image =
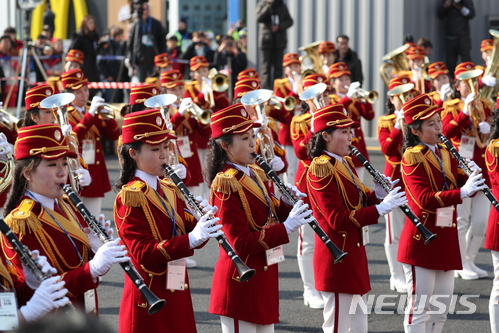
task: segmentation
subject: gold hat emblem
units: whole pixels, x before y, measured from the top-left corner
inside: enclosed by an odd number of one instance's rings
[[[344,67],[345,66],[341,65],[337,67],[341,70],[345,69],[344,68]]]
[[[407,83],[408,80],[404,78],[405,79],[400,80],[403,82],[401,83],[405,83],[403,84]]]
[[[167,57],[163,57],[163,60],[166,61],[167,61]]]
[[[243,107],[241,110],[241,115],[246,118],[247,117],[247,113]]]
[[[81,74],[79,71],[77,74],[76,72],[76,76],[79,80],[81,78]]]
[[[177,74],[175,72],[172,76],[173,79],[176,79],[177,78]]]
[[[467,64],[469,65],[466,65],[466,69],[471,69],[471,65]]]
[[[425,98],[424,101],[425,104],[430,105],[431,103],[430,99],[429,98]]]
[[[201,62],[201,60],[202,59],[198,58],[196,60],[197,63]]]
[[[157,94],[157,89],[155,88],[153,88],[152,91],[153,94]]]
[[[420,51],[421,50],[417,49],[415,51],[416,54],[420,53]]]
[[[323,82],[323,78],[322,77],[318,77],[317,80],[319,83]]]
[[[46,95],[49,96],[52,94],[51,90],[47,89],[45,92]]]
[[[438,70],[439,68],[440,70],[440,66],[439,65],[435,65],[434,68]]]
[[[62,140],[61,139],[61,132],[59,130],[55,130],[54,134],[54,138],[58,141]]]
[[[162,124],[162,118],[159,116],[157,116],[156,119],[156,124],[159,126],[163,125]]]
[[[251,78],[252,76],[253,78],[254,74],[253,72],[249,72],[248,74]]]
[[[256,88],[257,87],[257,83],[253,81],[251,85],[252,85],[252,87]]]

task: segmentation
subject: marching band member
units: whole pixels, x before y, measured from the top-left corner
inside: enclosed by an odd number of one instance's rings
[[[443,62],[439,61],[428,65],[428,74],[431,80],[431,84],[435,91],[430,92],[429,95],[435,102],[440,108],[446,100],[451,98],[453,92],[450,81],[449,72],[447,68]]]
[[[118,245],[119,239],[103,245],[95,235],[84,231],[86,224],[81,216],[71,205],[64,202],[62,198],[64,192],[60,185],[65,183],[68,176],[67,158],[76,158],[77,154],[70,151],[68,146],[63,146],[64,136],[59,126],[50,124],[25,127],[20,130],[15,149],[15,168],[13,178],[12,191],[5,207],[6,216],[5,221],[19,238],[21,242],[31,250],[38,250],[40,254],[47,257],[51,266],[60,274],[69,292],[68,297],[75,307],[90,313],[97,313],[97,299],[95,290],[100,282],[99,277],[105,275],[114,263],[124,262],[128,259],[124,246]],[[7,241],[3,241],[2,245],[4,253],[18,273],[22,271],[22,264],[17,254]]]
[[[322,63],[322,69],[323,73],[327,74],[331,65],[332,65],[336,62],[337,56],[337,51],[334,43],[329,41],[324,41],[320,43],[319,48],[319,57]]]
[[[259,332],[263,333],[274,332],[274,324],[279,322],[279,306],[278,263],[284,258],[280,246],[289,242],[288,235],[297,230],[299,226],[311,220],[304,218],[312,213],[301,199],[292,207],[283,196],[280,201],[268,194],[264,185],[266,176],[262,169],[253,164],[255,160],[251,154],[255,152],[255,135],[253,129],[262,126],[250,119],[242,104],[235,104],[212,115],[212,135],[205,173],[207,181],[211,187],[210,202],[220,208],[217,213],[228,240],[247,265],[255,269],[256,273],[252,279],[244,283],[238,281],[237,273],[229,257],[221,250],[214,272],[209,312],[221,316],[222,332]],[[294,197],[300,198],[305,195],[292,188]],[[271,256],[268,263],[267,254]]]
[[[300,74],[301,69],[300,64],[299,55],[295,53],[286,53],[283,58],[283,65],[285,77],[281,79],[275,79],[273,88],[275,96],[282,98],[290,96],[294,97],[299,102],[299,95],[303,90]],[[287,171],[287,180],[294,180],[297,171],[298,159],[294,151],[291,136],[291,130],[290,125],[281,123],[279,126],[279,142],[285,147],[287,158],[289,165]],[[297,103],[295,110],[290,112],[292,116],[301,113],[301,108],[300,103]]]
[[[203,245],[211,238],[221,235],[221,225],[211,225],[219,219],[209,220],[209,216],[216,208],[206,214],[197,222],[189,211],[176,186],[170,181],[165,179],[161,180],[165,172],[164,164],[168,163],[168,140],[175,138],[167,128],[159,110],[147,110],[129,114],[124,117],[122,140],[123,144],[120,148],[121,166],[120,176],[115,187],[120,191],[115,201],[114,216],[118,231],[129,252],[133,264],[143,278],[145,283],[155,295],[167,301],[163,312],[152,315],[148,314],[147,305],[139,291],[130,279],[125,279],[119,318],[119,333],[148,331],[177,332],[196,332],[195,321],[184,258],[193,254],[193,250]]]
[[[112,141],[117,140],[119,136],[119,128],[116,121],[107,117],[103,117],[96,114],[99,107],[103,106],[104,100],[97,96],[93,98],[91,105],[88,110],[86,106],[89,96],[88,81],[80,69],[76,69],[62,74],[61,78],[64,91],[73,93],[75,97],[71,107],[68,108],[68,120],[78,140],[82,156],[84,161],[88,166],[88,170],[92,178],[92,184],[84,188],[81,192],[81,198],[84,204],[94,216],[99,216],[101,209],[102,199],[105,193],[111,190],[110,182],[105,161],[102,143],[102,137]]]
[[[474,108],[473,104],[477,103],[484,111],[485,119],[476,126],[480,133],[486,135],[490,134],[490,123],[491,113],[489,101],[475,100],[478,96],[470,92],[468,85],[464,80],[457,80],[458,75],[474,69],[473,63],[466,62],[458,65],[455,70],[456,89],[461,97],[445,101],[442,114],[443,128],[443,133],[456,147],[464,157],[472,159],[484,172],[483,176],[486,180],[486,184],[490,187],[490,180],[486,171],[485,156],[486,145],[479,146],[472,128],[472,120],[470,111]],[[488,272],[475,265],[474,261],[484,239],[487,223],[487,216],[482,213],[490,210],[490,203],[482,191],[471,197],[467,197],[457,207],[457,220],[463,269],[456,272],[456,276],[469,280],[486,277]],[[476,84],[475,89],[479,91]]]
[[[126,107],[125,114],[140,111],[146,110],[144,103],[148,98],[158,95],[159,90],[155,84],[144,84],[140,85],[131,87],[130,92],[129,99],[129,103]]]
[[[313,264],[315,241],[314,231],[309,226],[302,226],[299,231],[298,247],[297,258],[301,277],[304,284],[304,304],[314,309],[320,309],[324,308],[322,297],[315,287]],[[311,161],[308,154],[307,145],[313,134],[310,130],[313,114],[316,110],[316,105],[310,100],[306,102],[309,110],[304,114],[293,117],[291,124],[291,132],[295,153],[299,160],[294,184],[301,192],[306,193],[307,189],[306,180],[306,173]],[[305,78],[303,86],[305,90],[319,83],[325,83],[325,77],[320,74],[311,74]],[[330,105],[329,97],[330,91],[326,90],[322,95],[322,101],[323,105]],[[304,201],[308,203],[307,197]]]
[[[307,172],[307,183],[309,196],[314,215],[333,243],[342,244],[341,250],[348,253],[347,257],[335,266],[333,257],[322,243],[316,239],[314,262],[315,283],[317,290],[321,291],[324,302],[324,323],[322,327],[325,332],[367,332],[367,313],[355,308],[354,313],[350,313],[351,304],[358,298],[366,299],[365,295],[370,289],[370,285],[365,245],[369,242],[367,225],[378,224],[378,215],[383,215],[407,202],[404,192],[398,187],[387,194],[381,186],[372,192],[364,186],[355,173],[349,153],[352,142],[351,127],[359,125],[346,116],[342,104],[333,104],[314,111],[311,132],[314,133],[308,144],[310,156],[313,160]]]
[[[84,60],[84,54],[82,51],[74,49],[70,49],[67,54],[65,58],[66,63],[65,63],[64,67],[64,71],[70,71],[76,69],[80,69],[83,64]]]
[[[387,103],[388,114],[380,117],[378,123],[378,137],[381,149],[386,158],[384,173],[394,181],[401,180],[401,168],[403,137],[403,124],[404,114],[402,108],[403,101],[401,100],[400,95],[392,95],[393,89],[411,82],[408,76],[401,75],[390,80],[388,90],[389,99]],[[402,264],[397,261],[397,256],[400,240],[400,236],[405,220],[405,215],[400,209],[396,209],[386,214],[386,232],[384,246],[388,264],[390,271],[390,289],[399,292],[405,293],[407,291],[404,270],[403,272]],[[403,182],[399,182],[399,186],[404,187]],[[410,92],[409,99],[414,98]]]
[[[492,39],[484,39],[486,40],[482,40],[480,48],[481,55],[485,68],[489,64],[491,55],[494,45],[494,40]]]
[[[259,82],[260,80],[257,70],[253,68],[247,68],[240,72],[239,73],[237,77],[237,81],[239,81],[246,78],[254,79],[258,79]]]
[[[328,74],[331,87],[334,88],[336,96],[332,98],[332,103],[342,103],[347,111],[350,118],[356,122],[357,127],[352,128],[353,132],[353,141],[352,145],[358,149],[364,157],[369,160],[367,149],[363,132],[360,124],[361,118],[368,120],[374,119],[375,114],[371,104],[367,102],[361,102],[356,96],[361,83],[357,82],[351,82],[351,73],[344,62],[339,62],[330,66]],[[365,169],[359,161],[355,158],[354,163],[357,174],[361,180],[364,178]]]
[[[164,72],[171,71],[173,68],[173,66],[168,53],[161,53],[163,54],[159,54],[154,57],[154,65],[159,76]]]
[[[39,106],[40,102],[47,97],[51,96],[54,92],[52,87],[47,84],[42,84],[42,85],[34,87],[30,89],[26,92],[25,99],[25,104],[26,110],[25,115],[23,121],[23,127],[30,126],[38,124],[53,124],[55,120],[54,114],[51,109],[44,109]]]
[[[427,94],[423,94],[403,104],[404,116],[406,124],[404,145],[406,149],[402,161],[402,175],[408,195],[410,207],[429,231],[438,234],[438,240],[425,245],[421,235],[413,224],[406,220],[402,233],[399,248],[398,259],[403,265],[407,283],[408,299],[404,322],[405,332],[441,332],[451,303],[454,286],[454,270],[462,268],[461,257],[456,255],[459,251],[458,232],[456,226],[456,205],[482,188],[484,181],[475,162],[468,163],[474,172],[469,179],[459,167],[456,160],[444,146],[439,144],[442,125],[439,114],[441,110]],[[444,306],[435,311],[436,305],[429,300],[438,296],[438,302]]]
[[[407,56],[409,67],[411,71],[412,77],[411,76],[412,81],[415,85],[416,90],[421,94],[431,92],[431,86],[430,82],[425,79],[422,71],[424,63],[425,55],[424,47],[418,46],[412,46],[405,51]]]

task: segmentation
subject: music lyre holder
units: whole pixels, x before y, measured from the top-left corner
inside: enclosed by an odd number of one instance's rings
[[[299,96],[300,100],[305,101],[312,99],[314,103],[317,108],[318,109],[322,108],[321,101],[322,100],[319,96],[327,89],[327,85],[323,83],[319,83],[312,86],[307,89]]]
[[[37,6],[43,2],[43,0],[18,0],[17,2],[18,6],[24,13],[23,29],[24,37],[24,43],[22,51],[21,72],[19,80],[19,85],[17,103],[16,117],[19,119],[21,118],[21,106],[24,95],[25,82],[26,76],[28,56],[29,51],[31,51],[31,55],[34,59],[35,63],[43,77],[46,82],[48,78],[43,65],[40,60],[36,52],[33,47],[34,45],[31,39],[30,34],[30,19],[31,13]]]

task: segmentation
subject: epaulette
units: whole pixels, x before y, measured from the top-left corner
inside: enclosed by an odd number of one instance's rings
[[[264,170],[257,165],[256,164],[252,164],[251,166],[250,164],[251,169],[259,176],[262,181],[268,181],[268,177]]]
[[[215,178],[212,182],[211,187],[212,190],[224,194],[228,194],[239,191],[242,187],[237,178],[235,177],[239,170],[231,168],[223,172],[219,172]]]
[[[184,198],[180,190],[172,180],[168,178],[164,178],[160,180],[161,183],[167,187],[174,190],[177,197],[184,199]]]
[[[9,226],[15,234],[21,235],[25,235],[29,230],[29,233],[33,233],[43,228],[41,223],[35,213],[31,212],[35,205],[35,201],[31,199],[23,199],[20,205],[16,208],[6,217],[5,216],[5,221]]]
[[[275,79],[274,82],[274,92],[276,92],[284,87],[288,81],[288,78],[283,78],[279,79]]]
[[[322,178],[333,175],[335,173],[335,169],[333,165],[329,162],[332,158],[328,155],[323,154],[319,157],[315,157],[312,161],[310,165],[309,170],[315,177]]]
[[[489,99],[485,99],[481,98],[480,100],[485,107],[490,110],[493,110],[494,108],[493,102]]]
[[[293,117],[290,125],[291,131],[291,133],[295,135],[299,135],[300,132],[304,134],[305,135],[307,134],[309,130],[309,125],[305,122],[313,116],[311,114],[307,112],[307,113],[300,115],[295,116]]]
[[[491,140],[487,149],[488,149],[491,155],[497,158],[498,156],[499,158],[499,139],[493,139],[495,140]]]
[[[130,184],[124,185],[120,191],[122,202],[125,206],[134,207],[140,207],[144,203],[146,199],[142,189],[146,186],[147,183],[137,180]]]
[[[329,94],[330,102],[331,104],[335,104],[340,103],[341,99],[342,99],[339,95],[335,94],[331,94],[330,96]]]
[[[412,165],[416,164],[421,163],[424,161],[424,157],[422,152],[425,147],[424,145],[416,145],[418,146],[411,147],[406,149],[403,158],[405,161],[407,165]]]
[[[378,129],[385,128],[389,130],[390,132],[394,127],[394,120],[398,117],[394,114],[389,114],[391,115],[386,115],[380,116],[379,120],[378,121]]]
[[[343,159],[352,167],[350,168],[355,168],[355,166],[351,156],[344,156]]]
[[[284,148],[276,141],[274,141],[274,152],[279,156],[285,156],[286,152]]]
[[[460,111],[458,104],[462,101],[459,99],[451,99],[453,100],[448,100],[443,102],[443,106],[444,110],[441,113],[441,119],[444,119],[447,115],[447,114],[451,113],[454,119],[459,113]]]

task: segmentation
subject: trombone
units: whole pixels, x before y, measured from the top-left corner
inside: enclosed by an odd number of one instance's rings
[[[115,119],[115,112],[117,112],[121,113],[122,108],[119,107],[108,103],[104,103],[104,104],[97,112],[97,114],[101,115],[110,119]],[[92,102],[93,101],[87,100],[87,104],[91,104]]]
[[[280,111],[281,107],[280,103],[283,103],[284,107],[284,109],[288,111],[292,111],[295,109],[296,105],[296,98],[292,96],[288,96],[284,98],[273,95],[269,100],[269,102],[275,103],[274,108]]]
[[[224,92],[228,90],[230,86],[230,78],[226,75],[222,73],[219,73],[215,68],[211,68],[209,72],[208,77],[212,82],[211,90],[209,96],[205,96],[205,99],[209,100],[210,104],[210,108],[215,106],[214,95],[213,97],[213,92]],[[204,85],[204,80],[203,83]]]

